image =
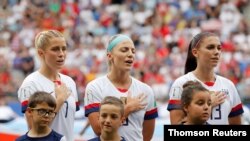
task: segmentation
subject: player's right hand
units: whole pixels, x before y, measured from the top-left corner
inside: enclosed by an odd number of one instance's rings
[[[214,107],[223,103],[224,103],[225,100],[227,96],[226,95],[226,94],[220,91],[215,91],[217,92],[211,91],[210,90],[212,105],[212,107]]]
[[[55,83],[55,93],[56,99],[57,99],[64,102],[64,100],[65,102],[70,95],[70,92],[65,84],[65,83],[60,82],[62,83],[58,84],[60,83]]]
[[[127,99],[127,106],[129,106],[131,110],[131,112],[139,111],[140,110],[145,108],[147,104],[147,95],[146,95],[143,93],[140,94],[134,97],[131,96],[131,92],[128,92]]]

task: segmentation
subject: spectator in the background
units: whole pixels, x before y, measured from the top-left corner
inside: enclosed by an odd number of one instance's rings
[[[13,61],[13,69],[18,70],[25,76],[26,76],[33,72],[35,67],[35,64],[33,56],[30,53],[30,49],[23,46],[21,46],[17,52],[17,54]]]
[[[235,5],[227,0],[228,1],[222,4],[220,13],[219,18],[220,19],[222,24],[221,33],[221,40],[223,41],[228,38],[230,37],[230,33],[237,31],[237,27],[238,27],[242,19],[242,14],[241,16],[238,10]]]
[[[0,117],[0,123],[5,123],[9,122],[13,120],[17,117],[18,117],[18,116],[12,108],[7,105],[7,98],[6,100],[7,95],[3,94],[3,93],[0,88],[0,114],[1,112]]]
[[[12,75],[11,74],[11,68],[9,63],[7,59],[4,54],[0,54],[0,91],[2,91],[2,94],[8,96],[8,95],[10,96],[14,96],[15,94],[15,90],[16,92],[17,87],[14,82],[13,79],[14,79]],[[1,97],[1,93],[0,95]]]

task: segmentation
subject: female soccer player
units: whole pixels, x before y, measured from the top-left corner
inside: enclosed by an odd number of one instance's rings
[[[18,91],[18,97],[22,104],[22,112],[24,112],[27,120],[28,126],[30,129],[32,126],[31,119],[26,113],[27,103],[28,105],[28,100],[31,95],[37,91],[43,91],[47,92],[51,94],[55,97],[57,106],[55,111],[57,114],[51,125],[52,129],[66,137],[67,141],[73,141],[74,137],[74,122],[75,112],[79,109],[78,98],[76,89],[76,85],[72,78],[71,78],[58,72],[63,66],[66,58],[67,52],[67,47],[65,39],[61,33],[55,30],[49,30],[47,31],[43,31],[37,34],[35,41],[35,45],[41,64],[39,70],[34,72],[26,77]]]
[[[119,134],[124,137],[128,141],[150,141],[153,135],[155,124],[155,119],[158,115],[153,92],[151,87],[144,83],[134,78],[130,75],[130,71],[133,65],[135,57],[135,47],[133,42],[128,36],[119,34],[112,37],[109,42],[107,49],[107,55],[109,66],[109,70],[108,74],[102,77],[96,79],[92,81],[88,84],[86,88],[86,92],[84,100],[85,108],[85,115],[87,116],[94,131],[98,135],[100,135],[100,126],[97,121],[99,116],[99,106],[101,101],[107,96],[114,96],[121,99],[125,104],[125,121],[119,130]]]
[[[196,35],[191,41],[189,45],[186,63],[185,66],[185,74],[177,79],[175,81],[171,87],[169,104],[167,109],[170,111],[170,116],[171,124],[178,124],[182,121],[184,117],[184,113],[181,109],[180,104],[180,100],[182,91],[182,87],[184,83],[190,80],[195,80],[200,82],[206,89],[210,90],[211,94],[212,102],[212,113],[210,119],[207,121],[211,124],[241,124],[241,116],[243,112],[242,104],[239,96],[235,86],[230,80],[221,76],[216,74],[214,70],[218,63],[221,55],[221,45],[218,35],[208,32],[203,32]]]

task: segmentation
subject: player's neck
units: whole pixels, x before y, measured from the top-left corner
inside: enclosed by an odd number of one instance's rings
[[[47,78],[51,80],[51,81],[60,80],[59,72],[55,71],[51,71],[47,69],[43,68],[41,68],[40,67],[39,72]]]
[[[205,82],[215,82],[215,76],[214,72],[208,71],[204,71],[194,70],[193,73],[197,79],[198,78],[200,81]]]
[[[119,89],[123,89],[128,90],[132,83],[132,78],[130,76],[126,76],[122,75],[121,76],[115,75],[111,75],[111,73],[107,75],[107,76],[110,81],[115,87]]]
[[[131,79],[129,73],[114,72],[111,72],[107,74],[107,76],[110,80],[112,83],[125,84],[127,84],[131,82]]]

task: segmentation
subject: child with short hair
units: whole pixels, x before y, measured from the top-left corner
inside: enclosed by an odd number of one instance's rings
[[[125,139],[119,135],[118,130],[121,125],[122,125],[124,118],[124,106],[123,102],[119,99],[113,96],[106,96],[100,104],[99,118],[99,122],[101,129],[101,134],[100,136],[89,140],[90,141],[125,141]]]
[[[188,125],[199,125],[208,124],[207,121],[210,118],[212,105],[211,104],[211,96],[208,90],[201,85],[202,84],[197,81],[187,81],[183,86],[183,91],[181,97],[181,104],[184,112],[186,116],[185,120],[181,122],[181,124]]]
[[[56,102],[53,96],[50,94],[46,92],[40,91],[36,91],[29,99],[29,101],[27,110],[27,114],[29,114],[31,118],[33,127],[32,125],[31,129],[24,135],[15,140],[18,141],[66,141],[66,137],[56,132],[49,127],[51,123],[56,115],[55,109],[56,107]]]

